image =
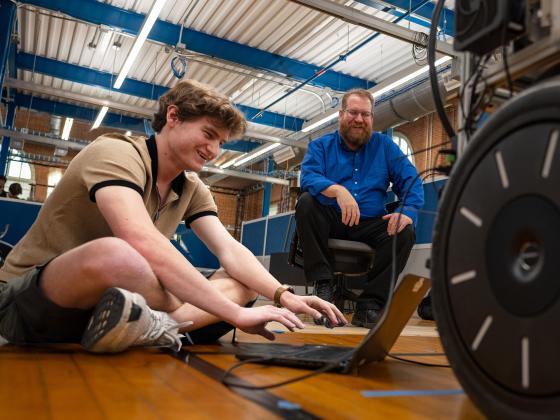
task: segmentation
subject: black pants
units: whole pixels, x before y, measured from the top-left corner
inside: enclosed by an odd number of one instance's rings
[[[369,273],[366,287],[360,295],[359,306],[363,308],[376,308],[383,307],[387,300],[391,281],[392,245],[393,237],[387,234],[388,221],[379,218],[360,218],[359,224],[349,227],[341,222],[341,216],[333,206],[325,206],[320,203],[310,194],[306,192],[299,197],[296,207],[296,226],[304,257],[304,271],[307,280],[313,282],[324,280],[332,280],[334,276],[331,266],[332,257],[328,247],[328,238],[357,241],[365,243],[375,249],[376,253],[373,270]],[[415,241],[415,232],[412,226],[408,225],[397,236],[397,276],[403,270]]]

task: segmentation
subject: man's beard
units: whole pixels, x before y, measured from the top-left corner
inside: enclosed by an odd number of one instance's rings
[[[369,142],[371,136],[373,131],[371,127],[366,124],[357,124],[349,123],[349,124],[344,121],[342,121],[340,125],[340,133],[345,142],[351,146],[358,147]],[[352,128],[361,128],[361,130],[352,130]]]

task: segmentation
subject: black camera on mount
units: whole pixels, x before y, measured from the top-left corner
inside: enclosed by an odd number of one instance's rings
[[[498,47],[505,45],[510,41],[526,33],[527,24],[526,19],[527,1],[520,0],[457,0],[455,4],[455,29],[454,48],[458,51],[468,51],[479,55],[483,55],[491,52]]]

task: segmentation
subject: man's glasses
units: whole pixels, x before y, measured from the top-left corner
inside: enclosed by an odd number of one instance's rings
[[[372,117],[372,112],[367,111],[363,112],[355,110],[347,109],[343,110],[343,112],[345,112],[353,119],[357,118],[360,114],[361,115],[363,119],[368,119]]]

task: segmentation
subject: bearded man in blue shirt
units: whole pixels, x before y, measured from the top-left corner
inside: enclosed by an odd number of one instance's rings
[[[333,272],[330,263],[331,258],[328,246],[328,238],[344,239],[363,242],[376,249],[374,268],[369,274],[365,288],[360,295],[352,321],[353,325],[371,328],[375,325],[388,298],[391,279],[392,249],[392,237],[397,234],[397,252],[396,256],[397,274],[403,270],[415,240],[414,226],[417,220],[417,213],[423,204],[423,188],[415,168],[390,137],[373,131],[373,115],[374,99],[369,91],[357,89],[348,92],[343,96],[339,118],[339,130],[316,139],[310,143],[301,168],[301,193],[296,206],[297,229],[304,255],[304,270],[307,279],[314,283],[314,294],[332,303],[334,296]],[[385,204],[390,183],[393,191],[403,203],[398,212],[387,214]]]

